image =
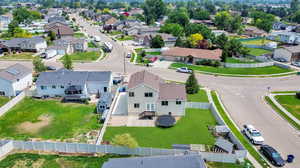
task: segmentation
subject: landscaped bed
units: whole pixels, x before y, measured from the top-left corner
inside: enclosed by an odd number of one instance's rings
[[[74,53],[70,55],[69,55],[72,60],[77,61],[93,61],[97,60],[100,56],[100,52],[94,51],[90,51],[92,52],[80,52]],[[62,60],[65,58],[63,57],[60,59]]]
[[[1,107],[7,103],[10,99],[8,97],[0,96],[0,107]]]
[[[33,54],[35,53],[24,52],[22,53],[15,54],[11,54],[5,55],[0,57],[0,59],[11,60],[28,60],[33,59]]]
[[[86,133],[92,130],[97,130],[100,128],[100,124],[98,123],[96,113],[94,115],[95,105],[91,105],[68,103],[61,103],[56,100],[41,100],[30,98],[26,98],[19,103],[4,115],[5,116],[0,117],[0,138],[26,139],[29,138],[56,139],[62,140],[77,137],[78,135]]]
[[[214,145],[215,139],[212,134],[208,129],[208,126],[212,126],[216,125],[215,119],[210,110],[206,110],[194,109],[186,109],[186,115],[177,122],[174,127],[169,128],[147,127],[108,127],[106,131],[104,136],[104,140],[111,141],[114,136],[121,134],[128,133],[137,140],[138,144],[143,147],[166,148],[171,148],[173,144],[201,144]]]
[[[207,95],[205,90],[199,90],[198,93],[194,94],[188,94],[187,96],[187,100],[190,102],[209,102]]]
[[[227,74],[230,75],[230,74],[235,75],[266,75],[283,73],[292,72],[292,70],[281,68],[276,66],[272,66],[256,68],[228,68],[220,67],[204,66],[198,65],[200,66],[194,65],[189,65],[182,63],[173,63],[172,65],[171,63],[171,68],[174,68],[187,67],[190,69],[196,70],[197,71],[201,71],[211,73]]]
[[[247,54],[255,56],[260,56],[265,54],[269,54],[273,52],[272,51],[258,48],[246,48],[249,49],[249,53]]]
[[[114,156],[106,155],[101,157],[83,156],[71,156],[49,155],[42,155],[30,153],[15,153],[17,154],[12,154],[8,156],[0,162],[0,168],[101,168],[104,162],[108,161],[109,158],[114,158],[118,156]]]
[[[281,105],[295,117],[299,120],[300,120],[300,99],[297,99],[295,95],[276,95],[275,98]]]

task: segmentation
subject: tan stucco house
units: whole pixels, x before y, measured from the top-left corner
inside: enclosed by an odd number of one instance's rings
[[[181,84],[173,83],[169,83],[164,80],[158,76],[151,73],[147,71],[141,71],[133,74],[130,77],[128,85],[128,115],[154,115],[152,116],[166,115],[181,116],[185,115],[185,111],[186,95],[185,86]]]

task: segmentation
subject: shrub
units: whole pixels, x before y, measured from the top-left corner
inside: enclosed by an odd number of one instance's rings
[[[296,94],[296,98],[299,99],[300,99],[300,92],[297,92]]]
[[[191,94],[193,94],[198,93],[199,87],[198,82],[195,76],[194,72],[192,72],[192,73],[188,78],[186,82],[186,86],[185,84],[186,89],[186,93]]]

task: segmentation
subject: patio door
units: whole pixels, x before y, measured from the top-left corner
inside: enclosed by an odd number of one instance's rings
[[[155,111],[155,104],[153,103],[147,103],[146,106],[146,111]]]

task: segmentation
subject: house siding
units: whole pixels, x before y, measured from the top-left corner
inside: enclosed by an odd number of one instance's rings
[[[30,74],[26,76],[18,81],[12,82],[8,81],[4,79],[0,78],[0,83],[1,83],[0,87],[0,91],[4,91],[5,92],[5,96],[16,96],[18,92],[20,92],[28,87],[32,85],[32,74]]]
[[[37,86],[37,90],[38,96],[47,96],[52,97],[61,96],[65,96],[65,91],[69,85],[61,85],[59,84],[54,86],[57,86],[54,88],[51,87],[54,85],[39,85]],[[87,86],[86,85],[82,85],[83,91],[81,95],[79,95],[85,97],[88,96]],[[41,86],[45,86],[48,88],[46,89],[41,89]],[[64,86],[64,88],[61,88],[61,86]]]
[[[274,58],[283,58],[288,61],[291,61],[292,57],[292,53],[285,49],[281,48],[280,49],[276,49],[274,52]]]
[[[168,115],[170,111],[172,115],[175,116],[181,116],[185,115],[185,101],[181,101],[181,104],[179,105],[176,104],[176,100],[161,100],[156,104],[158,104],[157,109],[157,115]],[[161,101],[168,101],[168,105],[167,106],[163,106],[161,105]]]

